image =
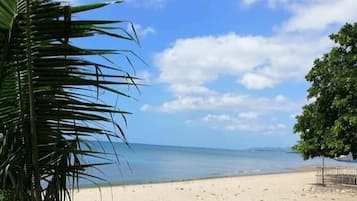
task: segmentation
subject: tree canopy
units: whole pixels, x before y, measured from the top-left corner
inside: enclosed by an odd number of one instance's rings
[[[300,139],[294,148],[302,154],[305,159],[318,156],[333,157],[352,153],[353,157],[357,158],[357,23],[353,24],[347,24],[343,26],[337,34],[330,35],[330,39],[334,41],[336,45],[326,54],[322,58],[316,59],[312,68],[306,76],[306,80],[310,82],[311,86],[308,90],[308,99],[311,99],[310,103],[304,106],[301,114],[297,116],[297,121],[294,127],[294,132],[299,134]]]

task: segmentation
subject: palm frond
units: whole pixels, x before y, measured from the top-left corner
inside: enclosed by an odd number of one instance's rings
[[[110,4],[122,2],[102,3],[73,7],[49,0],[36,1],[24,0],[2,0],[0,4],[0,58],[0,133],[3,137],[0,147],[0,189],[15,191],[14,195],[17,200],[43,200],[56,201],[69,199],[68,187],[69,181],[75,187],[79,178],[96,179],[95,175],[88,175],[85,170],[102,164],[84,162],[81,158],[86,157],[93,157],[102,158],[105,153],[94,149],[90,145],[82,146],[87,136],[101,135],[111,141],[115,138],[126,140],[122,127],[112,116],[117,115],[124,118],[129,112],[117,109],[114,105],[99,102],[99,91],[105,91],[123,98],[131,98],[128,93],[121,90],[120,86],[138,86],[135,82],[138,78],[130,75],[125,69],[114,64],[108,57],[117,55],[129,59],[134,53],[129,50],[93,49],[80,48],[71,41],[78,38],[85,38],[98,35],[116,38],[139,44],[135,31],[132,35],[119,26],[123,21],[103,20],[75,20],[71,14],[97,9]],[[106,59],[107,63],[100,63],[91,60],[92,56],[98,56]],[[106,128],[110,124],[114,125],[112,130]]]

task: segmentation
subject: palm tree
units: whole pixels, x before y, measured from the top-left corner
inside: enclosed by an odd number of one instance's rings
[[[93,175],[89,175],[84,171],[90,167],[95,167],[102,164],[85,163],[80,159],[84,156],[89,157],[101,157],[106,152],[93,149],[91,144],[86,141],[87,137],[101,135],[110,140],[117,138],[125,140],[121,124],[117,123],[115,115],[121,116],[126,124],[125,115],[130,113],[118,109],[116,105],[100,102],[99,95],[103,91],[109,92],[119,97],[131,98],[128,94],[123,91],[121,86],[136,86],[134,77],[113,63],[107,56],[116,54],[128,59],[136,54],[127,50],[90,49],[82,48],[73,43],[73,39],[91,37],[97,35],[107,36],[129,41],[137,42],[135,31],[131,34],[119,25],[124,21],[98,20],[76,20],[72,18],[73,14],[100,8],[110,3],[101,3],[74,7],[67,4],[49,0],[0,0],[0,135],[2,139],[0,146],[0,190],[12,192],[12,200],[57,201],[69,199],[68,183],[75,187],[81,177],[89,179],[97,177]],[[103,62],[95,62],[99,59],[92,60],[93,56],[101,57]],[[108,124],[112,124],[115,128],[110,130]]]

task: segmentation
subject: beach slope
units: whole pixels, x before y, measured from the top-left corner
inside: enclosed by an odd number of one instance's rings
[[[344,189],[337,187],[329,187],[325,188],[315,185],[315,171],[306,171],[304,172],[298,172],[274,174],[265,175],[247,176],[232,177],[212,179],[206,179],[189,181],[152,184],[103,187],[99,190],[98,188],[86,188],[74,193],[74,201],[112,201],[183,201],[197,201],[201,200],[210,201],[231,201],[235,200],[250,201],[320,201],[324,200],[339,201],[357,201],[357,189]]]

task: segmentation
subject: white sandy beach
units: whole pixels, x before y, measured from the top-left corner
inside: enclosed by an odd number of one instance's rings
[[[315,171],[303,171],[298,172],[250,176],[245,176],[211,179],[196,180],[190,181],[137,185],[132,185],[108,187],[102,187],[101,192],[96,188],[86,188],[74,193],[74,201],[112,201],[110,200],[119,201],[197,201],[201,200],[210,201],[231,201],[235,200],[244,201],[321,201],[325,200],[336,201],[357,201],[357,188],[323,187],[315,185]]]

